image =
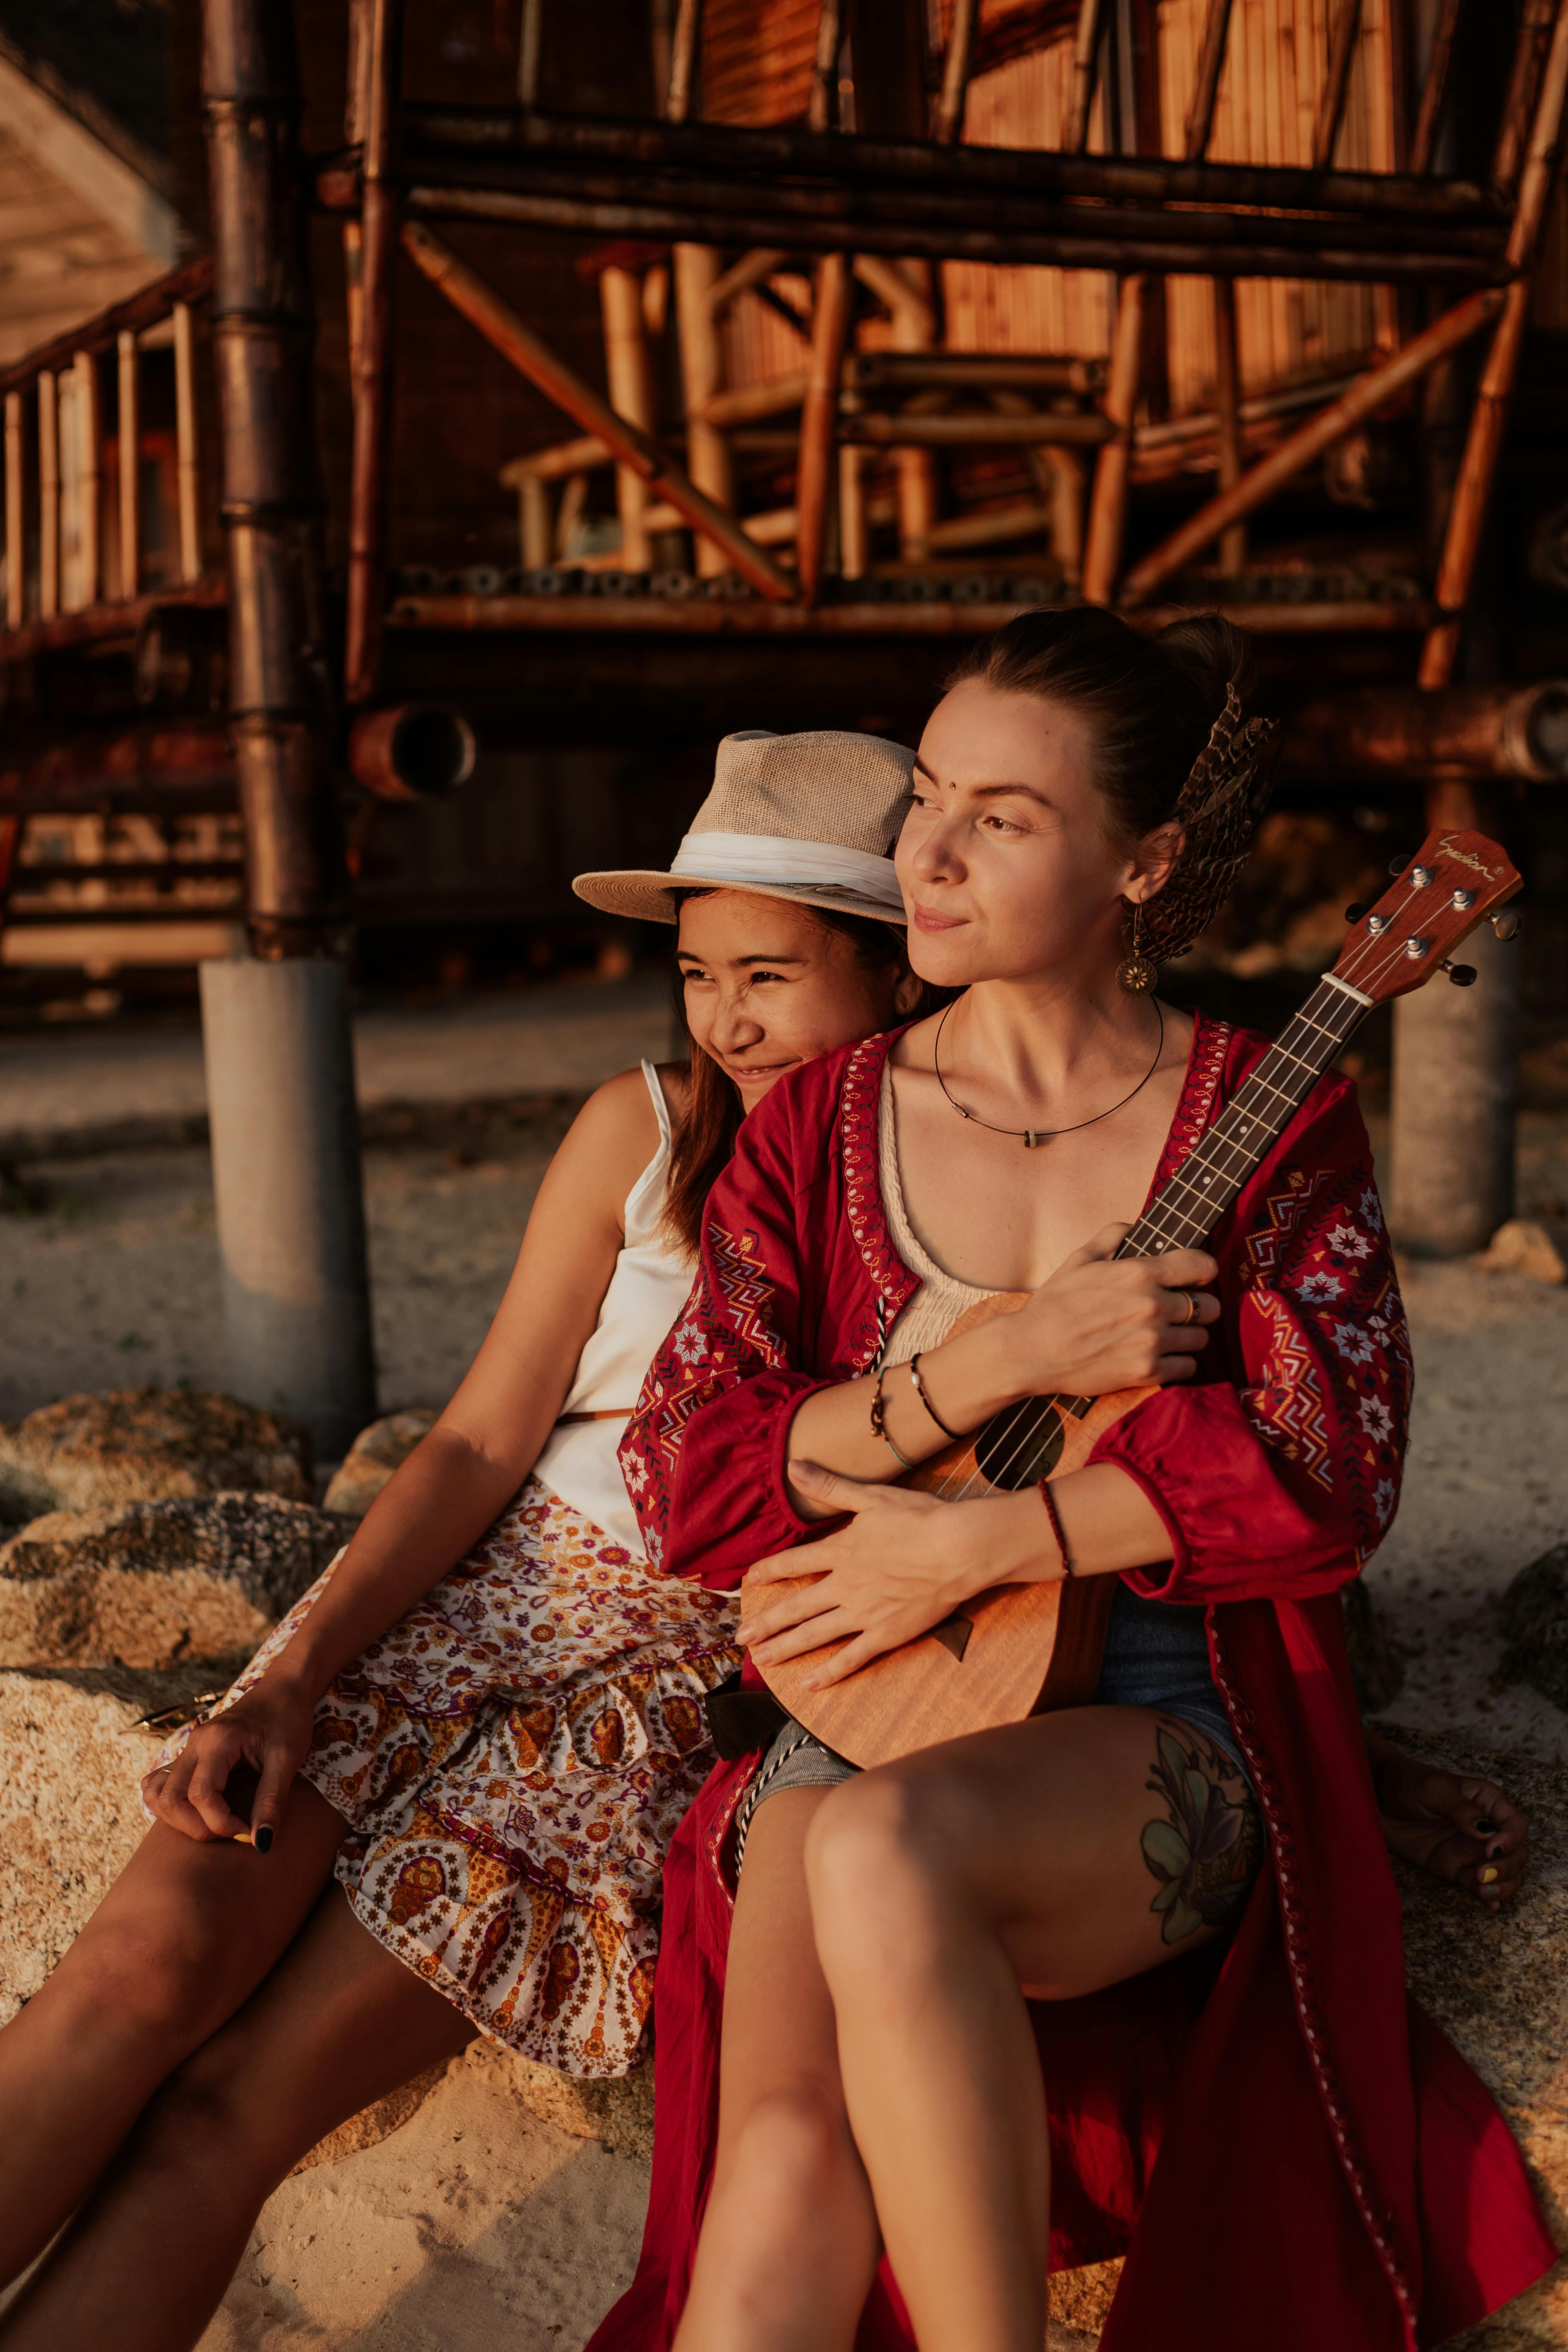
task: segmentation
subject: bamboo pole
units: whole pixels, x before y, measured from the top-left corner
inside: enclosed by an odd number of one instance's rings
[[[837,426],[838,436],[845,441],[889,448],[1014,447],[1110,447],[1119,428],[1110,417],[1095,414],[1043,412],[1026,406],[1022,414],[942,415],[856,413],[841,417]]]
[[[538,105],[542,58],[543,0],[523,0],[520,29],[517,91],[520,109],[526,114],[533,112]]]
[[[677,124],[688,121],[698,79],[700,33],[701,0],[680,0],[671,47],[671,72],[664,110],[667,120]]]
[[[1518,30],[1509,87],[1500,122],[1500,131],[1490,175],[1494,187],[1505,195],[1511,194],[1521,171],[1536,89],[1554,19],[1555,0],[1525,0]]]
[[[1439,614],[1423,646],[1417,681],[1423,688],[1446,686],[1453,675],[1526,328],[1542,228],[1556,172],[1568,86],[1568,0],[1560,0],[1519,184],[1518,205],[1508,250],[1510,265],[1520,273],[1509,289],[1485,363],[1449,509],[1435,591]]]
[[[709,290],[709,300],[715,320],[739,294],[773,275],[790,257],[784,248],[763,247],[745,254],[727,270],[717,276]]]
[[[1312,153],[1313,170],[1329,170],[1342,119],[1361,19],[1361,0],[1342,0],[1333,25],[1325,84],[1314,129]]]
[[[823,571],[834,480],[836,439],[842,366],[853,304],[850,269],[844,255],[829,255],[819,265],[813,327],[810,378],[802,406],[797,467],[796,507],[799,521],[796,542],[797,575],[804,602],[815,604]]]
[[[96,362],[89,353],[79,352],[74,364],[74,421],[77,452],[78,560],[76,589],[79,609],[98,603],[101,585],[101,509],[102,478],[101,417]]]
[[[26,560],[24,511],[24,467],[22,394],[11,391],[5,395],[5,510],[6,625],[12,632],[22,627],[26,615]]]
[[[1436,150],[1457,31],[1464,0],[1443,0],[1422,89],[1407,165],[1414,173],[1424,174],[1430,170]]]
[[[520,509],[520,550],[521,567],[527,572],[545,568],[553,562],[552,520],[548,485],[536,474],[521,476],[517,482]]]
[[[342,231],[346,331],[351,390],[357,381],[362,362],[363,316],[363,236],[361,219],[354,217],[344,220]]]
[[[840,566],[843,578],[853,580],[864,578],[869,567],[869,535],[864,478],[865,454],[861,447],[841,444],[838,454],[839,471],[838,499],[840,523]]]
[[[936,328],[929,290],[914,283],[908,272],[922,271],[929,282],[929,265],[917,261],[902,264],[876,256],[857,256],[854,273],[888,308],[892,318],[895,351],[909,358],[929,352]],[[900,553],[904,562],[920,562],[929,547],[937,510],[935,461],[925,448],[905,445],[897,453]]]
[[[132,331],[123,330],[118,338],[119,457],[119,529],[120,543],[119,595],[127,601],[138,595],[140,582],[140,511],[139,490],[140,434],[139,374],[137,338]]]
[[[768,599],[790,602],[795,593],[790,581],[750,542],[732,519],[717,507],[646,434],[613,411],[604,398],[580,378],[439,239],[421,226],[407,222],[403,230],[403,246],[418,267],[505,358],[578,424],[602,440],[619,461],[635,466],[645,479],[658,487],[694,529],[713,538],[729,554],[734,568]]]
[[[712,247],[681,243],[673,249],[678,336],[687,422],[686,445],[688,472],[693,484],[724,511],[732,511],[734,503],[733,470],[728,443],[710,412],[722,385],[722,356],[714,292],[721,274],[720,255]],[[723,550],[704,535],[698,534],[695,550],[699,576],[714,577],[730,568]]]
[[[367,703],[376,691],[382,614],[385,585],[387,499],[394,383],[395,289],[400,208],[397,177],[398,121],[402,97],[404,0],[354,0],[363,18],[361,37],[367,52],[361,223],[362,320],[354,389],[343,694],[351,706]]]
[[[1497,316],[1506,301],[1502,290],[1488,289],[1470,295],[1397,352],[1368,370],[1342,396],[1316,415],[1249,470],[1231,490],[1219,493],[1136,565],[1125,583],[1122,603],[1131,607],[1143,603],[1154,589],[1394,396]]]
[[[845,252],[1127,271],[1426,283],[1497,283],[1502,277],[1500,225],[1430,224],[1420,219],[1324,219],[1200,209],[1136,211],[963,193],[931,198],[910,191],[733,180],[640,179],[608,173],[590,183],[575,173],[504,174],[458,161],[410,173],[405,209],[415,218],[482,220],[623,238],[674,239],[713,244],[787,245],[797,253]],[[318,196],[325,210],[342,210],[355,199],[353,174],[329,169],[317,179]],[[1314,194],[1304,200],[1321,215],[1322,199]]]
[[[1012,353],[931,351],[916,354],[883,351],[854,354],[847,363],[847,379],[858,392],[890,392],[930,389],[989,391],[1003,388],[1091,395],[1101,389],[1105,372],[1100,362]]]
[[[176,409],[176,460],[181,579],[191,583],[201,576],[203,567],[200,531],[198,457],[194,356],[194,324],[190,305],[181,302],[174,306]]]
[[[38,424],[40,511],[39,538],[39,617],[47,621],[59,612],[60,499],[58,388],[54,372],[43,371],[38,377]]]
[[[1210,0],[1184,134],[1184,155],[1187,162],[1202,162],[1206,155],[1225,55],[1232,0]]]
[[[1212,280],[1215,354],[1215,417],[1219,485],[1222,494],[1233,491],[1241,481],[1245,467],[1240,395],[1235,287],[1231,279]],[[1220,565],[1228,578],[1241,574],[1247,562],[1247,536],[1244,523],[1235,522],[1220,536]]]
[[[820,0],[807,115],[809,130],[820,133],[833,129],[838,122],[837,68],[845,30],[840,0]]]
[[[1114,435],[1100,449],[1092,488],[1082,566],[1081,594],[1086,603],[1109,605],[1114,594],[1124,542],[1129,472],[1144,334],[1146,278],[1138,272],[1122,279],[1103,414]]]
[[[943,63],[942,79],[932,116],[931,137],[939,145],[952,145],[960,140],[966,104],[977,14],[977,0],[952,0],[952,14]]]
[[[1210,281],[1215,364],[1215,392],[1219,481],[1222,490],[1233,488],[1240,479],[1244,465],[1240,415],[1240,381],[1234,282],[1216,277]],[[1185,161],[1200,163],[1207,155],[1233,0],[1210,0],[1192,101],[1185,128]],[[1225,533],[1221,548],[1222,568],[1232,578],[1241,572],[1247,561],[1247,533],[1239,523]]]
[[[1100,32],[1103,0],[1080,0],[1073,52],[1071,92],[1064,149],[1067,153],[1079,157],[1086,153],[1094,91]]]
[[[706,413],[722,383],[722,352],[718,328],[722,272],[720,254],[713,247],[681,241],[673,246],[673,262],[678,337],[687,423],[687,465],[691,483],[723,511],[733,511],[733,468],[727,441]],[[689,118],[697,84],[700,33],[700,0],[680,0],[671,42],[670,73],[664,105],[666,121],[680,124]],[[700,577],[715,577],[731,569],[724,551],[706,533],[694,533],[695,560]],[[751,255],[729,275],[733,278],[750,264],[766,263],[756,274],[764,277],[784,255]]]
[[[647,433],[655,423],[652,388],[644,328],[640,278],[636,271],[611,264],[600,272],[600,291],[609,399],[615,411]],[[650,551],[644,514],[648,502],[646,479],[637,468],[621,462],[616,468],[616,500],[621,530],[621,564],[625,570],[638,573],[650,569]]]
[[[790,126],[750,127],[704,122],[634,121],[572,115],[542,116],[520,125],[515,109],[472,107],[459,110],[414,102],[405,110],[410,178],[443,163],[481,183],[486,173],[505,168],[631,176],[646,173],[814,180],[868,194],[913,188],[934,199],[1003,195],[1044,200],[1248,205],[1349,214],[1357,217],[1498,224],[1507,208],[1489,184],[1460,178],[1420,179],[1403,173],[1231,163],[1192,165],[1168,155],[957,146],[865,135],[852,141]],[[328,182],[344,170],[342,158],[324,168]]]

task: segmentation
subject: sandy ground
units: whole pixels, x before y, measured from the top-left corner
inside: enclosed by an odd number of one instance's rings
[[[675,1033],[668,979],[656,971],[610,983],[560,983],[417,1004],[377,1006],[357,1012],[353,1024],[357,1089],[362,1108],[378,1112],[389,1106],[486,1102],[559,1090],[584,1090],[643,1056],[665,1058]],[[11,1033],[0,1038],[0,1158],[95,1144],[179,1139],[205,1122],[205,1087],[200,1027],[193,1016],[165,1022]]]
[[[271,2202],[203,2352],[574,2352],[631,2272],[646,2193],[646,2169],[529,2116],[483,2055],[463,2062],[413,2121],[379,2147],[288,2184]],[[1522,1687],[1498,1687],[1495,1596],[1519,1569],[1568,1532],[1568,1292],[1461,1265],[1406,1268],[1419,1383],[1404,1508],[1368,1580],[1408,1658],[1405,1689],[1386,1711],[1394,1720],[1438,1731],[1464,1726],[1492,1745],[1568,1759],[1568,1717]],[[150,1381],[223,1385],[211,1188],[205,1151],[189,1148],[129,1150],[29,1163],[22,1171],[39,1205],[0,1214],[0,1418],[13,1418],[68,1391]],[[531,1201],[564,1117],[561,1108],[535,1101],[512,1109],[411,1111],[365,1153],[379,1367],[384,1406],[441,1402],[472,1356],[506,1280]],[[1568,1118],[1535,1115],[1521,1136],[1521,1209],[1544,1209],[1568,1196]]]
[[[647,2168],[528,2114],[509,2086],[504,2063],[481,2046],[464,2056],[413,2119],[379,2146],[287,2181],[268,2204],[221,2312],[202,2338],[203,2352],[578,2352],[634,2271],[647,2198]]]

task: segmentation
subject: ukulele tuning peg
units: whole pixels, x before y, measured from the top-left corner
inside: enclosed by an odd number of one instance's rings
[[[1474,983],[1478,976],[1476,968],[1471,965],[1453,963],[1444,959],[1440,968],[1446,972],[1451,983],[1462,987],[1468,987]]]
[[[1347,922],[1355,923],[1368,913],[1368,904],[1364,902],[1352,902],[1344,908],[1344,919]]]
[[[1506,943],[1518,938],[1522,927],[1522,918],[1515,908],[1508,908],[1489,919],[1498,940]]]

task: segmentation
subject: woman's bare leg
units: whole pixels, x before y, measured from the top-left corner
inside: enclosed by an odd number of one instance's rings
[[[718,2142],[713,2183],[675,2352],[848,2352],[880,2256],[877,2225],[866,2177],[850,2137],[837,2072],[834,2012],[813,1946],[802,1856],[806,1832],[826,1790],[782,1790],[759,1806],[749,1832],[730,1947],[724,2009]]]
[[[1259,1848],[1256,1812],[1232,1764],[1200,1734],[1146,1710],[1099,1707],[1036,1719],[924,1752],[835,1789],[819,1810],[807,1842],[806,1868],[816,1945],[834,2003],[847,2114],[874,2191],[878,2217],[923,2352],[1039,2352],[1046,2326],[1049,2171],[1041,2074],[1021,1986],[1045,1998],[1070,1998],[1143,1972],[1221,1932],[1179,1899],[1151,1906],[1183,1833],[1160,1781],[1162,1733],[1188,1753],[1205,1796],[1177,1772],[1178,1796],[1202,1805],[1210,1831],[1205,1895],[1236,1916]]]
[[[199,1843],[162,1824],[153,1828],[47,1982],[0,2036],[0,2285],[15,2278],[51,2239],[90,2188],[162,2082],[238,2009],[288,1947],[317,1901],[345,1830],[342,1819],[308,1783],[296,1780],[273,1848],[266,1857],[231,1842]]]
[[[357,1923],[341,1889],[331,1885],[286,1955],[240,2011],[181,2066],[155,2097],[96,2189],[0,2325],[4,2352],[188,2352],[221,2302],[263,2203],[297,2161],[331,2128],[474,2039],[468,2021]]]

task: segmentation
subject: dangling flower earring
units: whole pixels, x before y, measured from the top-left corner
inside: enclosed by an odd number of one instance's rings
[[[1158,976],[1157,965],[1143,952],[1142,942],[1142,902],[1137,902],[1132,908],[1129,951],[1117,969],[1117,980],[1121,988],[1131,995],[1145,995],[1154,988]]]

